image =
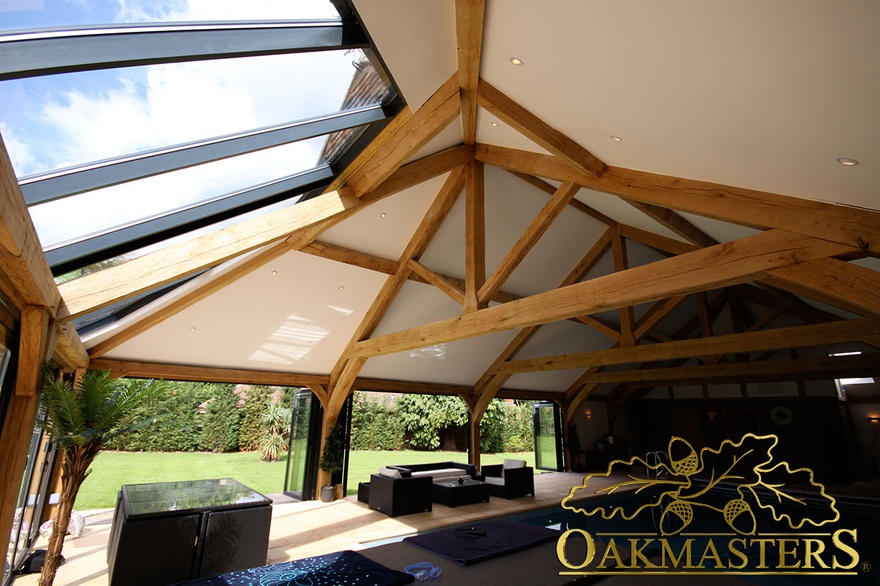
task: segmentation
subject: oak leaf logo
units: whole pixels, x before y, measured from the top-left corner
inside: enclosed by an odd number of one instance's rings
[[[573,488],[561,503],[562,507],[589,516],[599,514],[606,520],[619,515],[622,519],[631,520],[647,509],[660,509],[659,531],[663,535],[674,535],[684,530],[695,518],[695,509],[709,509],[720,514],[728,526],[738,534],[754,536],[756,528],[755,510],[762,509],[769,511],[776,522],[786,522],[793,531],[807,524],[818,526],[837,521],[839,517],[835,499],[826,493],[823,485],[814,481],[813,472],[807,468],[792,469],[786,461],[774,462],[772,450],[779,443],[776,435],[757,436],[748,432],[737,442],[725,439],[717,449],[705,447],[697,452],[690,443],[679,437],[671,437],[664,458],[649,462],[636,456],[627,461],[615,460],[610,463],[606,472],[586,475],[583,485]],[[625,489],[644,495],[646,502],[634,508],[630,505],[611,506],[576,500],[588,496],[614,493]],[[592,478],[606,478],[636,464],[646,471],[644,479],[628,473],[627,480],[590,492],[588,484]],[[738,498],[721,497],[720,485],[735,485]],[[802,494],[805,489],[811,493],[811,503],[808,508]],[[719,506],[719,500],[725,500],[725,504]]]

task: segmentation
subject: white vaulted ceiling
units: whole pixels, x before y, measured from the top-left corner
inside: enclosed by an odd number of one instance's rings
[[[675,1],[489,0],[486,7],[480,77],[611,166],[880,210],[880,108],[880,34],[880,4],[871,0]],[[387,274],[292,250],[110,350],[103,358],[289,373],[330,374],[386,280]],[[458,68],[454,0],[358,0],[353,3],[412,112],[418,110]],[[396,263],[446,179],[446,173],[366,207],[319,235],[318,241]],[[368,359],[359,375],[369,378],[473,386],[516,334],[511,331]],[[508,295],[527,296],[555,289],[607,229],[606,224],[569,205],[501,288]],[[489,165],[485,169],[486,219],[486,268],[489,275],[547,202],[549,194],[509,172]],[[408,280],[376,328],[376,336],[459,316],[462,305],[433,286]],[[515,357],[528,358],[606,349],[616,340],[584,324],[566,320],[543,326]],[[419,261],[433,272],[465,280],[465,195],[460,196]],[[575,198],[612,220],[682,242],[685,238],[623,200],[601,192],[581,188]],[[477,108],[476,142],[547,154],[543,148],[483,108]],[[536,391],[564,391],[582,371],[573,369],[512,375],[506,387]],[[720,243],[759,233],[755,228],[688,213],[680,215]],[[417,160],[463,142],[460,117],[410,158]],[[90,348],[174,300],[167,297],[84,341]],[[668,336],[697,310],[688,300],[656,328]],[[631,266],[654,262],[664,255],[632,242],[627,246]],[[614,272],[610,251],[587,277]],[[215,269],[196,278],[187,287],[200,287],[223,275]],[[844,168],[835,158],[854,157],[862,164]],[[616,323],[617,310],[596,315]],[[868,267],[878,271],[877,259],[866,260]]]

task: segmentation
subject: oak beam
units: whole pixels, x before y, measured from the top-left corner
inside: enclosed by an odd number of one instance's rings
[[[626,348],[621,348],[510,361],[500,366],[498,372],[511,373],[539,372],[573,368],[582,368],[697,357],[708,355],[721,355],[845,343],[880,337],[880,321],[865,318],[861,319],[803,326],[786,327],[777,329],[675,341],[661,344],[649,344]]]
[[[552,196],[556,193],[557,188],[552,185],[533,175],[505,169],[505,170],[527,183]],[[617,225],[616,221],[598,211],[584,203],[576,199],[571,199],[569,205],[589,216],[609,226]]]
[[[863,316],[880,317],[880,273],[861,266],[830,258],[818,259],[791,267],[784,267],[768,271],[770,285],[778,284],[785,289],[800,292],[809,297]]]
[[[61,298],[42,250],[39,239],[19,187],[17,178],[6,150],[5,145],[0,136],[0,273],[13,288],[9,295],[20,301],[21,305],[42,305],[47,307],[53,316],[57,313]]]
[[[480,288],[477,296],[480,303],[486,303],[517,268],[566,207],[580,188],[574,184],[566,182],[560,186],[498,265],[490,276]]]
[[[336,407],[340,393],[346,397],[351,393],[351,387],[365,361],[360,360],[352,361],[351,351],[359,341],[368,338],[374,331],[408,278],[411,270],[407,261],[420,258],[445,219],[464,187],[465,171],[464,167],[458,167],[450,173],[401,255],[397,265],[397,271],[388,278],[353,334],[353,335],[331,372],[330,405]]]
[[[482,393],[488,388],[494,377],[499,379],[493,382],[498,388],[508,379],[510,375],[497,376],[497,367],[518,353],[537,331],[537,326],[530,326],[521,330],[486,370],[474,386],[475,393]],[[608,251],[611,246],[612,228],[609,228],[602,234],[562,282],[561,287],[576,283],[582,279]]]
[[[371,141],[355,158],[331,183],[324,191],[324,193],[335,191],[344,186],[354,172],[362,166],[373,157],[375,153],[380,147],[399,133],[401,128],[412,116],[412,111],[407,104],[380,132],[376,138]]]
[[[600,177],[606,172],[606,164],[576,142],[558,130],[552,127],[519,104],[484,80],[480,78],[479,87],[479,104],[521,133],[583,173]]]
[[[475,143],[477,100],[485,10],[485,0],[455,0],[455,14],[458,66],[458,84],[460,88],[462,122],[464,142],[467,146]]]
[[[620,345],[624,347],[635,346],[633,327],[635,321],[633,307],[630,305],[619,308],[620,324]],[[617,273],[625,271],[629,268],[626,246],[619,229],[613,228],[612,247],[614,270]]]
[[[358,267],[386,274],[393,274],[398,268],[397,262],[363,252],[321,241],[314,241],[299,249],[300,252]]]
[[[703,232],[687,220],[673,211],[653,204],[644,203],[629,201],[630,205],[643,212],[643,213],[694,245],[701,247],[712,246],[719,243]]]
[[[466,168],[465,189],[466,200],[465,211],[465,271],[466,275],[465,300],[463,308],[465,312],[472,312],[487,306],[486,302],[481,302],[479,292],[485,282],[486,276],[485,251],[486,247],[484,173],[483,164],[473,160]]]
[[[92,360],[89,369],[110,370],[114,377],[147,378],[158,378],[176,381],[208,382],[301,387],[307,387],[312,384],[327,385],[330,377],[323,375],[301,374],[282,372],[245,370],[216,367],[202,367],[173,364],[103,359]]]
[[[780,229],[824,239],[862,250],[872,256],[880,256],[880,212],[736,187],[621,168],[611,167],[599,178],[578,170],[556,157],[490,145],[476,144],[475,157],[484,163],[560,181],[573,181],[586,188],[614,195],[629,201],[641,202],[759,229]]]
[[[464,292],[458,288],[446,279],[435,273],[416,260],[410,259],[408,262],[410,270],[420,276],[424,281],[440,290],[459,304],[463,306],[465,302]]]
[[[500,306],[491,307],[456,317],[359,342],[353,356],[372,357],[480,336],[535,325],[669,297],[753,280],[755,276],[773,268],[830,256],[853,253],[852,247],[806,237],[779,230],[774,230],[653,263],[532,296]]]
[[[416,112],[397,127],[396,132],[375,150],[370,158],[352,172],[346,184],[339,188],[339,193],[356,197],[362,197],[380,185],[409,158],[438,134],[458,116],[460,107],[457,73],[440,87]]]
[[[322,231],[364,206],[446,172],[470,159],[472,150],[468,147],[458,147],[409,164],[400,169],[375,191],[359,199],[328,193],[303,202],[169,247],[63,284],[59,288],[64,301],[59,313],[59,321],[69,321],[77,317],[216,265],[249,251],[283,239],[288,239],[288,247],[307,244]],[[310,237],[304,241],[295,238],[305,231]]]
[[[869,353],[851,356],[823,357],[792,360],[776,360],[763,362],[733,363],[688,367],[636,370],[617,372],[601,372],[590,377],[590,381],[596,383],[628,383],[639,388],[704,384],[771,382],[806,380],[827,380],[839,378],[880,375],[880,353]]]

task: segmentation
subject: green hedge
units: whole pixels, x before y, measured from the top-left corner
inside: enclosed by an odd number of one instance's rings
[[[466,429],[468,418],[467,407],[459,397],[412,394],[395,394],[355,392],[353,402],[351,448],[357,450],[395,450],[405,448],[432,450],[439,449],[447,438]],[[531,451],[533,447],[532,412],[531,402],[514,403],[501,400],[493,400],[481,422],[481,450],[488,452],[514,452]]]

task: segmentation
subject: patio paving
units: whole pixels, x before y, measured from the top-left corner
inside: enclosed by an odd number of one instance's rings
[[[359,550],[391,540],[435,528],[555,506],[576,486],[583,482],[583,473],[547,473],[535,475],[536,496],[509,500],[492,497],[489,502],[453,508],[434,503],[433,511],[391,518],[358,502],[355,495],[329,503],[317,501],[295,502],[282,495],[270,495],[274,501],[267,563],[276,563],[318,555],[346,549]],[[67,561],[59,568],[55,582],[56,586],[108,586],[106,551],[113,513],[112,509],[88,512],[86,527],[79,537],[66,539],[63,553]],[[36,586],[39,574],[19,576],[14,582],[14,586]],[[601,479],[609,485],[619,479]],[[596,478],[590,486],[601,487]],[[44,541],[36,547],[46,547]]]

